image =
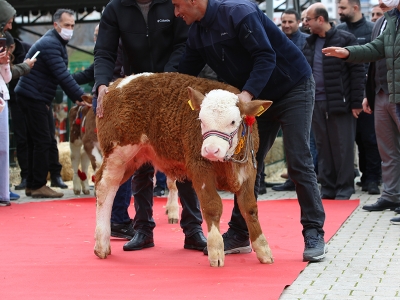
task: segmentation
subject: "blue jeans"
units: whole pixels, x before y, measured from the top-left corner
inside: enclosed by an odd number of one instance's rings
[[[163,188],[165,190],[167,186],[167,182],[166,181],[167,179],[165,174],[159,171],[157,171],[156,176],[156,186]]]
[[[274,142],[280,128],[282,128],[283,134],[283,140],[287,162],[289,176],[296,183],[296,190],[301,211],[301,217],[300,221],[303,226],[302,234],[311,229],[316,229],[320,235],[324,235],[323,227],[325,219],[325,214],[320,195],[309,145],[311,124],[315,96],[315,83],[312,77],[299,84],[281,98],[273,103],[271,107],[259,117],[257,119],[260,142],[259,149],[256,156],[257,164],[257,174],[255,188],[255,195],[257,196],[260,183],[260,180],[264,158]],[[230,228],[242,236],[248,236],[248,232],[246,224],[241,214],[235,196],[234,206],[231,219],[229,223]]]

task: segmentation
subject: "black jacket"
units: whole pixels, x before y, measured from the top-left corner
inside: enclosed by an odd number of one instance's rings
[[[141,11],[135,0],[113,0],[108,3],[104,10],[99,27],[99,33],[94,52],[95,56],[94,62],[95,66],[95,88],[102,84],[108,85],[112,80],[120,37],[123,45],[123,67],[125,75],[135,74],[145,72],[172,72],[176,71],[181,57],[184,51],[188,27],[182,19],[175,17],[174,10],[171,0],[153,0],[150,6],[147,24],[144,19]]]
[[[365,81],[365,71],[362,64],[357,64],[347,63],[343,60],[335,57],[323,56],[323,63],[324,83],[327,101],[327,109],[328,113],[335,114],[347,113],[356,108],[362,108],[362,104]],[[323,48],[333,46],[342,47],[350,45],[358,45],[354,35],[348,32],[338,29],[333,26],[326,34],[326,39]],[[313,66],[315,47],[315,42],[318,36],[314,34],[306,39],[306,43],[303,49],[303,53],[311,66]]]
[[[45,35],[35,42],[27,53],[27,57],[32,57],[37,51],[41,51],[34,66],[28,75],[21,77],[15,89],[15,93],[24,97],[36,99],[50,105],[56,94],[57,85],[60,85],[69,98],[74,101],[82,101],[81,98],[84,92],[72,77],[67,68],[68,62],[68,58],[66,48],[67,41],[63,40],[56,30],[54,29],[48,31]]]
[[[191,75],[197,76],[206,63],[210,66],[221,79],[231,85],[249,92],[257,98],[277,101],[293,88],[311,76],[311,70],[298,47],[292,43],[280,29],[251,1],[209,0],[204,17],[199,21],[193,23],[190,28],[185,54],[179,66],[179,72]]]
[[[353,34],[357,39],[357,41],[359,45],[363,45],[370,42],[371,40],[371,36],[372,30],[374,26],[374,23],[367,21],[364,16],[358,21],[353,23],[347,22],[342,23],[338,25],[337,24],[337,29],[339,29],[344,30]],[[363,65],[365,66],[365,71],[367,72],[369,64],[367,63]]]

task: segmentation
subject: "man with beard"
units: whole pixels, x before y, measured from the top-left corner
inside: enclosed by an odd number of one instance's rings
[[[359,168],[362,174],[360,183],[363,191],[368,191],[369,194],[381,194],[378,185],[381,178],[381,158],[379,154],[374,126],[374,114],[369,114],[361,113],[357,121],[356,138],[355,140],[358,146],[359,160]],[[364,16],[361,12],[361,7],[360,0],[340,0],[338,6],[338,13],[340,17],[341,24],[338,25],[337,28],[347,31],[355,35],[359,44],[363,45],[371,41],[371,35],[374,24],[366,20]],[[368,70],[368,64],[365,64],[366,74]]]

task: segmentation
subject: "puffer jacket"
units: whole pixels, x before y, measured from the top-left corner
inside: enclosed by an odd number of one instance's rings
[[[27,54],[27,58],[31,57],[38,51],[40,51],[34,66],[28,75],[21,77],[15,89],[15,93],[22,96],[35,99],[46,103],[46,105],[50,105],[56,94],[57,85],[60,85],[69,98],[74,101],[82,101],[81,96],[85,93],[72,77],[67,68],[68,62],[68,58],[66,48],[67,41],[63,40],[56,30],[52,29],[32,45]]]
[[[383,33],[371,42],[362,46],[349,47],[345,47],[350,53],[350,54],[346,61],[356,63],[374,62],[384,58],[386,58],[386,64],[388,72],[387,75],[387,79],[389,91],[389,102],[396,103],[400,103],[400,61],[398,57],[400,54],[400,31],[396,29],[396,24],[398,21],[395,11],[398,9],[394,9],[384,14],[387,21],[387,26]]]
[[[328,114],[340,114],[347,113],[356,108],[362,108],[362,103],[365,84],[365,70],[363,64],[357,64],[347,63],[343,60],[335,57],[323,56],[324,85],[326,94],[327,110]],[[357,45],[356,37],[351,33],[338,29],[332,25],[332,27],[326,34],[324,48],[332,46],[343,47],[349,45]],[[303,53],[312,68],[314,59],[315,47],[315,43],[318,35],[314,34],[306,39],[306,43],[303,49]]]

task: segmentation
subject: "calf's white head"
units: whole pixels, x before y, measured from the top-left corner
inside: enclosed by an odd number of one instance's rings
[[[272,101],[255,100],[248,102],[241,102],[236,94],[223,90],[213,90],[204,95],[188,86],[189,98],[192,104],[193,109],[200,110],[199,115],[199,119],[201,123],[201,129],[203,137],[203,142],[201,152],[202,156],[212,161],[224,161],[224,158],[232,156],[238,143],[238,133],[239,129],[245,116],[254,116],[260,112],[265,110],[271,106]]]

